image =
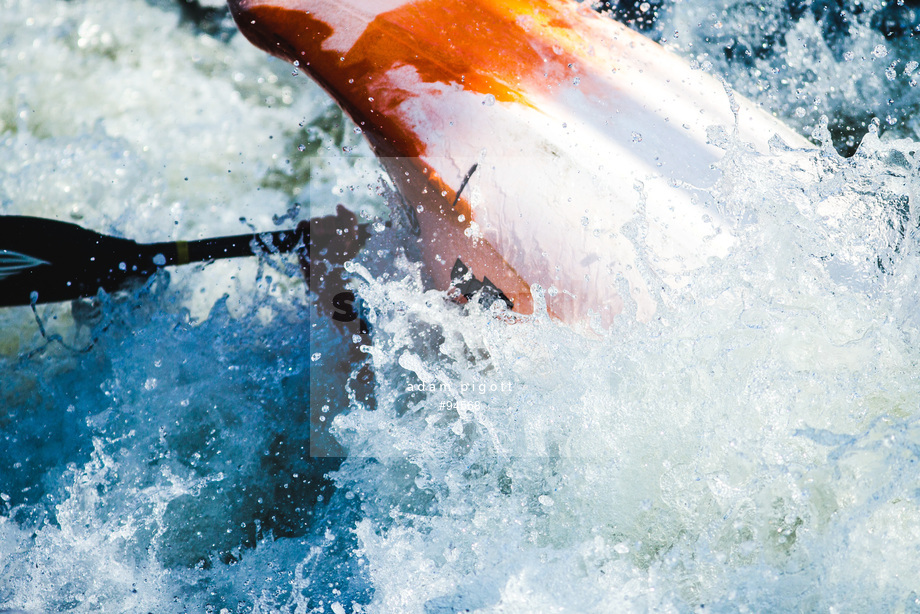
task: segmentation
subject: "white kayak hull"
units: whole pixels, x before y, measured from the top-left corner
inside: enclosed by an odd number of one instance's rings
[[[646,321],[655,314],[657,286],[681,287],[692,270],[728,252],[734,241],[708,191],[720,179],[716,165],[725,153],[711,141],[721,131],[735,134],[758,151],[767,152],[769,140],[777,136],[793,147],[809,146],[805,139],[748,101],[732,95],[722,83],[649,40],[580,4],[566,0],[503,1],[497,0],[414,1],[382,0],[230,0],[232,12],[243,33],[261,48],[293,62],[317,80],[361,126],[401,194],[417,214],[424,263],[436,288],[456,291],[472,278],[477,289],[486,278],[518,313],[533,311],[532,286],[545,288],[547,310],[562,321],[609,326],[621,311]],[[458,260],[467,276],[457,280]]]

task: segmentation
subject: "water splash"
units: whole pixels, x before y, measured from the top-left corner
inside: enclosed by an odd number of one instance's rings
[[[663,35],[734,84],[814,134],[815,152],[794,151],[775,141],[771,155],[757,156],[724,133],[723,179],[712,193],[739,239],[739,249],[686,280],[683,289],[657,289],[661,311],[647,326],[621,319],[605,337],[577,332],[551,321],[540,302],[533,318],[514,318],[425,291],[421,272],[400,227],[379,229],[355,270],[376,339],[369,351],[377,381],[377,410],[370,411],[348,394],[347,340],[326,320],[311,316],[292,261],[197,269],[105,303],[94,318],[65,306],[40,308],[48,328],[76,347],[94,339],[93,351],[77,355],[56,344],[22,359],[43,343],[28,309],[1,314],[0,604],[30,611],[354,612],[748,610],[912,609],[916,607],[918,358],[917,147],[906,111],[890,124],[882,110],[912,108],[909,41],[881,41],[870,20],[859,19],[837,55],[815,20],[801,18],[773,51],[746,64],[728,60],[707,27],[740,34],[725,1],[698,4],[652,5]],[[366,197],[368,160],[338,153],[356,133],[303,82],[232,39],[228,45],[178,29],[178,14],[130,1],[122,7],[33,0],[7,3],[8,23],[18,25],[4,49],[0,194],[2,212],[58,215],[141,239],[238,231],[240,214],[258,226],[300,209],[327,212],[338,198],[380,212],[376,184]],[[111,65],[111,82],[149,94],[137,116],[118,107],[89,76]],[[72,80],[35,79],[13,55],[26,53],[46,75],[71,51],[85,58]],[[318,437],[348,453],[347,459],[310,453]],[[189,96],[179,116],[164,84],[173,81]],[[57,88],[82,93],[82,103],[69,108]],[[843,135],[837,117],[863,117]],[[299,164],[308,157],[329,156],[328,165]],[[840,136],[854,139],[839,156]],[[309,174],[310,190],[294,193]]]

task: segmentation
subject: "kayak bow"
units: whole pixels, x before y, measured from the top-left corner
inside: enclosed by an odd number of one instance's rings
[[[242,34],[260,48],[294,63],[319,82],[360,127],[416,218],[425,266],[436,288],[502,299],[520,314],[533,312],[532,284],[544,287],[549,314],[568,322],[583,322],[592,315],[606,328],[625,307],[617,287],[627,288],[631,312],[641,321],[650,319],[656,310],[655,286],[680,287],[688,272],[729,251],[733,241],[707,191],[720,177],[715,165],[724,154],[708,137],[711,127],[723,126],[765,153],[769,139],[777,134],[791,146],[808,146],[803,138],[740,96],[730,96],[722,84],[646,38],[571,0],[228,0]]]

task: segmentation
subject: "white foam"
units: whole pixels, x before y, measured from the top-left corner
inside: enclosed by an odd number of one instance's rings
[[[377,340],[371,351],[378,380],[378,409],[333,417],[347,402],[342,342],[326,319],[306,317],[302,287],[279,263],[236,269],[232,297],[215,305],[228,271],[212,267],[156,282],[148,295],[110,301],[99,323],[66,307],[40,307],[49,331],[78,347],[95,338],[95,348],[80,355],[53,344],[32,357],[18,357],[44,344],[28,308],[0,313],[0,604],[29,611],[250,611],[521,612],[871,610],[908,610],[916,599],[918,401],[918,267],[915,212],[897,213],[917,192],[917,143],[869,137],[856,158],[839,159],[827,145],[812,153],[783,150],[761,157],[733,145],[710,194],[740,245],[725,258],[706,262],[679,296],[664,290],[658,316],[646,325],[616,320],[608,338],[585,338],[542,315],[511,325],[475,308],[460,308],[423,289],[418,269],[394,250],[411,244],[392,230],[368,246],[361,278]],[[236,38],[227,46],[179,27],[177,17],[135,0],[113,3],[33,0],[6,3],[0,54],[0,212],[52,216],[146,241],[241,231],[240,214],[265,230],[294,196],[262,182],[300,143],[299,122],[311,122],[327,103],[305,81]],[[301,448],[311,427],[306,379],[338,399],[326,417],[351,456],[334,477],[341,488],[311,510],[301,487],[305,473],[321,465]],[[327,213],[340,198],[357,207],[383,206],[368,195],[372,163],[343,155],[334,135],[317,128],[324,164],[312,170],[315,213]],[[840,65],[798,63],[799,46],[781,58],[803,72],[768,76],[783,104],[801,104],[778,81],[812,71],[826,80],[838,79]],[[720,3],[671,7],[708,26]],[[888,106],[885,88],[856,96],[855,105]],[[848,75],[888,67],[869,53]],[[714,55],[720,51],[683,28],[681,36]],[[439,386],[430,393],[407,389],[424,377]],[[871,48],[878,42],[868,33],[853,43]]]

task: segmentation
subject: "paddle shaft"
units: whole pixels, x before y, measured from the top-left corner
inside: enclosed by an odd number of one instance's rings
[[[300,242],[301,234],[293,230],[287,230],[264,233],[240,235],[188,241],[167,242],[137,245],[147,254],[153,254],[152,259],[162,255],[163,261],[157,266],[174,266],[197,262],[204,262],[220,259],[251,256],[255,254],[254,245],[258,246],[259,251],[267,252],[287,253],[295,250]],[[308,244],[309,233],[307,230],[303,245]]]

